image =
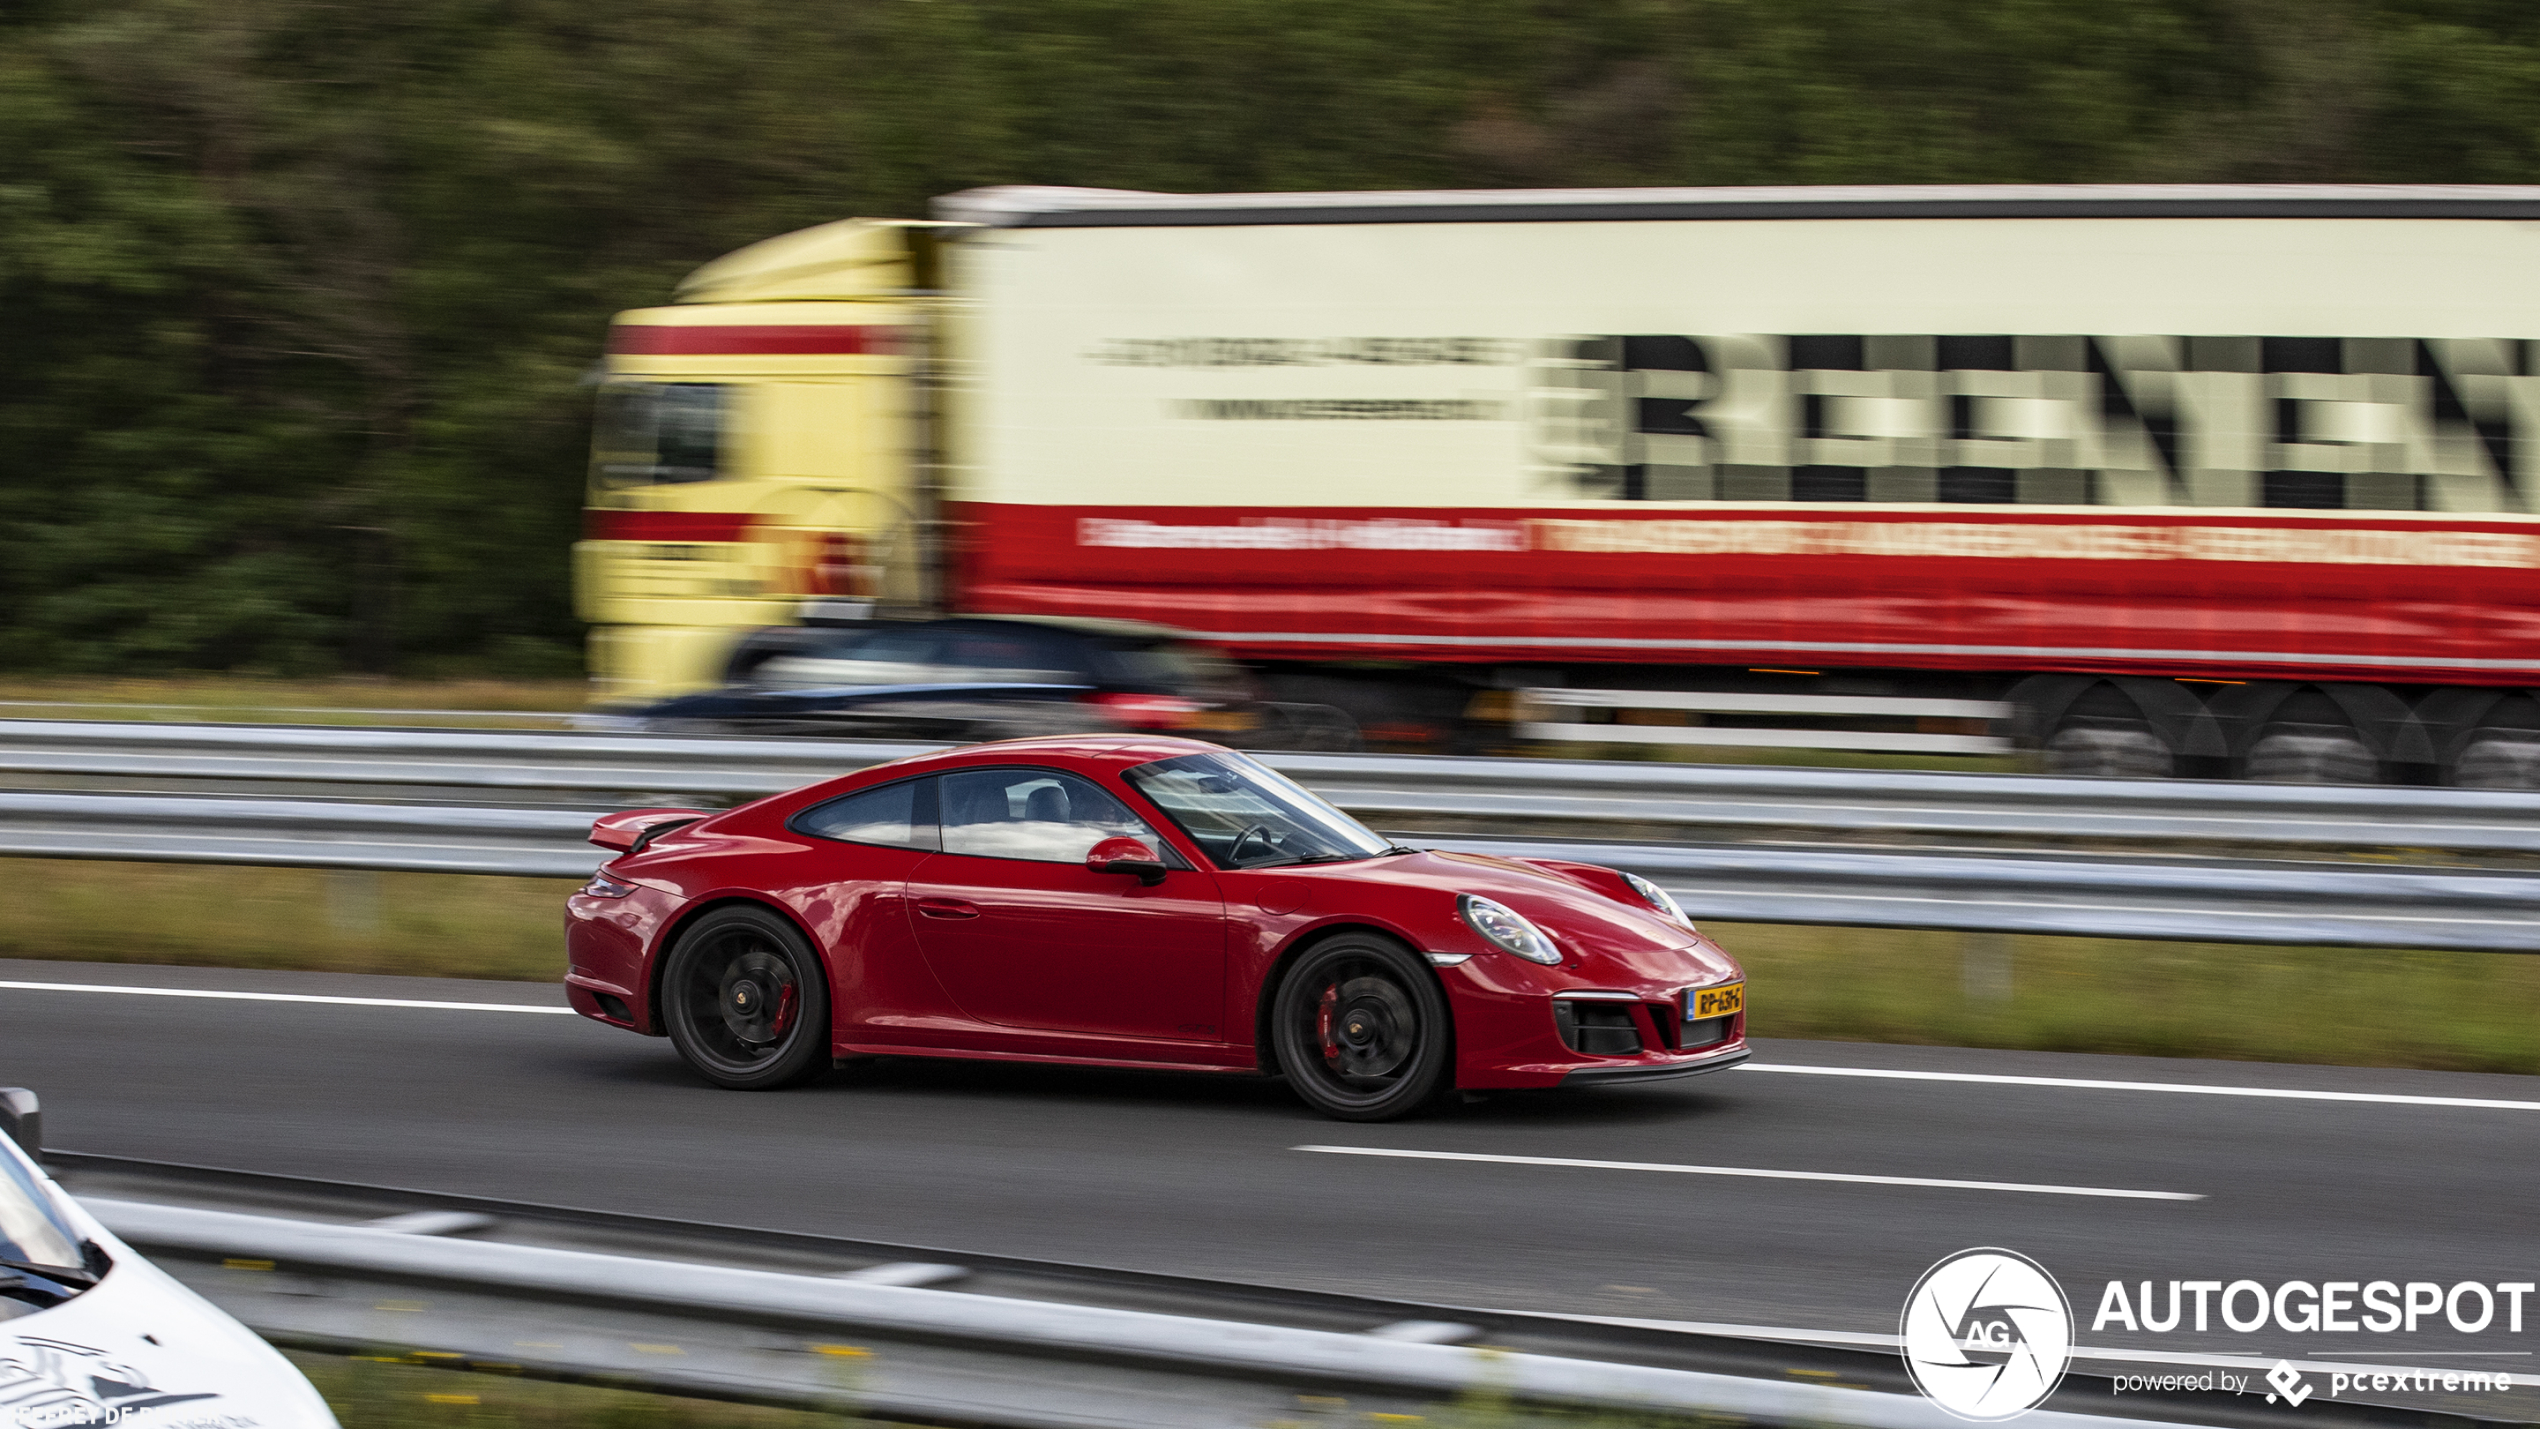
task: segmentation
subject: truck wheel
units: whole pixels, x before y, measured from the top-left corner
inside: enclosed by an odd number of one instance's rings
[[[2045,772],[2057,776],[2149,779],[2170,778],[2174,772],[2173,752],[2148,725],[2076,725],[2061,728],[2045,745]]]
[[[2484,728],[2473,733],[2455,763],[2449,782],[2456,787],[2475,789],[2518,790],[2540,789],[2540,732],[2508,729]]]
[[[2247,760],[2246,776],[2250,781],[2307,784],[2371,784],[2379,782],[2379,762],[2353,729],[2340,726],[2305,724],[2281,724],[2269,727],[2251,747]]]

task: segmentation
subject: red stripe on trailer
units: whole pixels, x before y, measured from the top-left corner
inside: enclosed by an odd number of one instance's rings
[[[586,535],[587,539],[679,543],[735,542],[745,540],[756,518],[750,513],[703,513],[586,509]]]
[[[822,324],[702,325],[622,324],[612,327],[609,345],[611,354],[631,356],[740,355],[888,355],[898,350],[899,327],[879,324],[838,325]]]
[[[959,606],[973,610],[1154,620],[1208,636],[1241,657],[1751,664],[2349,679],[2497,685],[2540,685],[2540,521],[2474,516],[2439,518],[2364,511],[1950,510],[1788,505],[1747,509],[1114,507],[967,503],[950,508],[962,527]]]

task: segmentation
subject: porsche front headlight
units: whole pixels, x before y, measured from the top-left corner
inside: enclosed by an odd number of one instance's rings
[[[1458,895],[1457,907],[1460,916],[1475,932],[1500,950],[1539,964],[1556,965],[1562,961],[1562,954],[1549,937],[1526,918],[1495,900],[1471,894]]]
[[[1626,872],[1621,875],[1631,888],[1656,911],[1690,929],[1694,926],[1690,918],[1672,895],[1646,878]]]

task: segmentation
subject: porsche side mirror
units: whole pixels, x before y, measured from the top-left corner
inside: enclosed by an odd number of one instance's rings
[[[1143,886],[1153,886],[1162,882],[1168,870],[1155,851],[1136,838],[1112,837],[1099,841],[1088,853],[1085,864],[1090,872],[1136,876]]]

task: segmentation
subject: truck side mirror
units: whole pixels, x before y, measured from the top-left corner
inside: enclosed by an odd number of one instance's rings
[[[38,1098],[32,1091],[22,1088],[0,1088],[0,1135],[6,1135],[32,1160],[41,1160],[41,1114]]]
[[[1110,837],[1097,842],[1087,854],[1086,865],[1090,872],[1137,876],[1143,886],[1153,886],[1162,882],[1168,870],[1155,851],[1139,840],[1127,837]]]

